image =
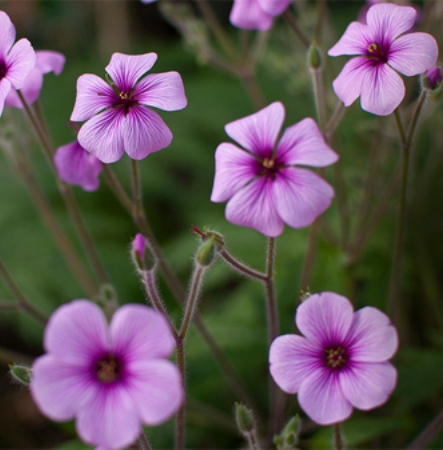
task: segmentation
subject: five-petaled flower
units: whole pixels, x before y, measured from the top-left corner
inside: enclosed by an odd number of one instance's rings
[[[129,55],[114,53],[106,70],[110,80],[110,85],[94,74],[84,74],[77,80],[77,95],[71,120],[79,122],[86,121],[81,128],[77,137],[80,144],[104,163],[111,163],[120,159],[125,151],[132,159],[139,160],[144,158],[149,154],[165,148],[171,143],[172,133],[157,113],[151,110],[149,106],[171,111],[183,109],[187,103],[181,76],[175,71],[164,73],[146,75],[157,59],[157,55],[153,53],[138,55]]]
[[[327,146],[313,118],[306,118],[286,129],[281,139],[277,141],[284,120],[285,112],[283,105],[277,101],[256,113],[225,125],[225,132],[244,148],[228,143],[221,143],[216,150],[216,170],[211,200],[215,202],[229,201],[226,208],[226,219],[235,224],[254,228],[267,236],[274,237],[282,233],[285,223],[294,228],[301,228],[310,224],[329,207],[334,194],[332,187],[315,173],[297,166],[325,167],[337,161],[338,155]]]
[[[26,78],[33,68],[36,62],[36,58],[35,53],[30,43],[27,39],[21,39],[14,44],[16,33],[15,28],[6,12],[0,11],[0,117],[4,108],[6,98],[11,89],[17,90],[22,88]]]
[[[349,300],[335,293],[325,292],[312,295],[299,306],[296,313],[296,325],[304,337],[292,334],[284,335],[275,339],[271,346],[269,358],[271,375],[282,390],[290,394],[298,393],[298,400],[301,407],[312,420],[322,425],[326,425],[343,421],[351,415],[353,407],[364,410],[375,408],[386,402],[396,385],[397,371],[388,361],[396,352],[398,341],[396,330],[386,315],[374,307],[365,307],[355,312]]]
[[[65,421],[76,417],[76,426],[79,436],[87,443],[111,449],[123,448],[131,445],[142,431],[141,423],[154,426],[165,421],[178,410],[183,400],[183,388],[180,374],[176,366],[167,359],[174,347],[174,340],[166,319],[158,312],[147,306],[131,304],[123,306],[115,312],[109,326],[101,309],[92,302],[85,300],[76,300],[57,309],[51,318],[45,331],[44,344],[47,353],[37,359],[32,368],[31,393],[39,409],[52,420]]]
[[[362,109],[374,114],[383,116],[391,114],[399,105],[405,96],[405,87],[403,81],[397,72],[407,76],[411,76],[423,73],[435,64],[438,53],[437,43],[431,35],[422,32],[406,33],[413,27],[417,14],[414,8],[385,3],[375,5],[370,8],[366,17],[367,25],[355,21],[350,24],[341,38],[328,52],[329,56],[350,55],[360,55],[347,62],[340,74],[333,82],[333,87],[338,97],[346,106],[350,105],[360,96]]]

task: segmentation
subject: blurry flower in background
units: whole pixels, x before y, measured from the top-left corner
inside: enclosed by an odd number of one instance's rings
[[[347,62],[340,74],[333,82],[333,87],[336,94],[346,106],[350,106],[360,95],[362,109],[374,114],[383,116],[391,114],[399,105],[405,96],[405,87],[403,81],[397,72],[407,76],[421,74],[435,64],[438,54],[437,42],[430,34],[418,32],[406,34],[414,25],[417,13],[414,8],[398,6],[393,4],[382,3],[372,6],[366,15],[367,25],[357,22],[352,22],[338,42],[328,52],[329,56],[350,55],[359,55]]]
[[[14,44],[16,34],[14,26],[10,20],[8,15],[0,10],[0,117],[3,111],[7,95],[13,89],[17,90],[22,88],[26,78],[33,68],[36,62],[36,58],[35,53],[30,43],[27,39],[21,39]]]
[[[93,155],[89,153],[76,141],[75,141],[58,148],[54,156],[54,162],[60,179],[69,184],[81,186],[85,191],[94,191],[98,189],[99,185],[99,175],[102,170],[102,163]]]
[[[285,223],[294,228],[301,228],[309,225],[329,207],[334,194],[332,187],[315,173],[297,166],[325,167],[337,161],[339,157],[325,142],[314,120],[309,117],[286,129],[281,139],[277,141],[285,116],[284,106],[278,101],[256,113],[225,125],[225,132],[244,148],[228,143],[223,143],[218,146],[216,152],[216,171],[211,198],[212,202],[223,202],[229,200],[226,207],[226,219],[235,224],[255,228],[266,236],[275,237],[282,233]]]
[[[127,447],[133,443],[142,431],[142,424],[156,426],[170,418],[179,408],[183,400],[183,388],[180,373],[176,366],[167,359],[175,345],[166,318],[150,307],[132,304],[123,306],[115,312],[109,326],[101,309],[91,301],[77,300],[60,307],[54,312],[45,330],[44,346],[47,353],[36,360],[32,368],[31,393],[39,409],[53,421],[66,421],[76,418],[76,429],[81,439],[87,443],[110,449]]]
[[[105,69],[110,79],[110,85],[94,74],[84,74],[77,80],[77,95],[71,120],[79,122],[86,121],[81,128],[77,137],[80,144],[104,163],[111,163],[120,159],[125,151],[132,159],[139,160],[144,158],[149,154],[167,147],[172,142],[172,133],[159,115],[147,106],[154,107],[168,111],[180,110],[186,107],[187,101],[181,76],[176,72],[145,75],[156,62],[157,56],[154,52],[141,55],[129,55],[114,53],[109,64]]]
[[[52,72],[59,76],[63,69],[65,61],[64,55],[58,52],[45,50],[40,50],[35,52],[36,58],[36,62],[34,67],[26,78],[20,91],[28,104],[34,103],[38,98],[43,85],[43,75]],[[11,90],[6,98],[5,105],[19,108],[23,108],[23,105],[16,91]]]
[[[441,69],[439,66],[435,66],[426,71],[422,78],[422,86],[426,89],[433,90],[437,90],[441,86],[443,79],[443,74]]]
[[[284,335],[275,339],[271,346],[269,358],[271,374],[278,386],[284,391],[291,394],[297,393],[300,406],[311,419],[323,426],[343,421],[351,415],[353,407],[363,410],[370,410],[385,403],[396,386],[397,374],[396,370],[388,361],[396,352],[398,345],[398,337],[395,329],[386,315],[374,307],[365,307],[355,312],[349,300],[335,293],[326,292],[312,295],[299,306],[296,313],[296,326],[304,336],[292,334]]]

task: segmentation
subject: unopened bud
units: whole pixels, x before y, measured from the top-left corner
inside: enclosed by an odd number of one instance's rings
[[[428,90],[435,91],[442,85],[443,76],[441,68],[439,66],[435,66],[429,69],[428,69],[426,73],[422,76],[422,84],[423,88]]]
[[[30,385],[32,371],[30,367],[23,365],[14,364],[9,366],[10,372],[11,375],[14,380],[23,385],[28,386]]]
[[[196,257],[196,261],[199,265],[207,267],[207,266],[211,265],[214,259],[217,254],[219,249],[214,236],[213,235],[206,238],[205,239],[197,251]]]
[[[131,253],[132,258],[134,264],[138,270],[152,270],[155,266],[156,260],[149,247],[146,242],[146,238],[141,234],[137,233],[132,242]]]
[[[252,410],[249,409],[244,405],[240,403],[236,403],[235,408],[235,415],[237,426],[242,434],[248,434],[252,433],[255,429],[255,422]]]
[[[308,65],[310,69],[320,69],[322,65],[322,55],[320,49],[314,44],[312,44],[309,49],[308,52]]]
[[[280,435],[274,437],[274,443],[276,444],[277,450],[290,450],[295,449],[298,442],[301,422],[298,415],[292,417],[283,429]]]
[[[110,283],[106,283],[101,285],[98,295],[93,298],[93,300],[103,311],[108,319],[110,319],[115,311],[116,311],[119,305],[117,293],[114,287]]]

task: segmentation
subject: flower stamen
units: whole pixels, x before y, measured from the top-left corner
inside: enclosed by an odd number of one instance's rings
[[[326,357],[326,366],[335,369],[340,369],[346,364],[347,360],[347,356],[345,351],[341,345],[331,348],[325,349]]]
[[[99,360],[96,364],[96,373],[98,380],[103,383],[108,384],[113,382],[119,379],[121,374],[121,364],[115,359],[114,355],[111,354],[103,359]]]
[[[274,169],[275,165],[275,163],[274,159],[271,159],[265,158],[262,163],[265,168],[269,170]]]

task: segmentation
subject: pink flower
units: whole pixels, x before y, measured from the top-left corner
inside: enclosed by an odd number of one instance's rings
[[[51,318],[45,331],[44,344],[47,353],[36,360],[32,368],[31,393],[39,409],[53,421],[67,421],[75,417],[78,435],[87,443],[111,449],[123,448],[131,445],[142,431],[141,423],[154,426],[165,421],[178,410],[183,400],[183,389],[180,375],[176,366],[166,359],[174,349],[174,341],[166,320],[161,314],[151,308],[141,305],[125,305],[115,312],[109,326],[101,309],[92,302],[85,300],[76,300],[57,309]]]
[[[126,55],[114,52],[106,71],[111,80],[110,85],[96,75],[86,74],[80,76],[77,82],[77,95],[71,121],[86,121],[79,131],[78,138],[80,144],[104,163],[110,163],[119,160],[125,151],[132,159],[141,160],[149,154],[167,147],[172,139],[172,133],[158,114],[151,110],[148,106],[156,107],[168,111],[183,109],[187,103],[182,80],[178,72],[144,75],[152,68],[158,56],[154,53],[139,55]]]
[[[278,337],[271,345],[269,358],[271,374],[278,386],[284,391],[291,394],[298,393],[298,400],[301,407],[312,420],[322,425],[326,425],[343,421],[351,415],[353,407],[364,410],[375,408],[386,402],[396,385],[397,371],[388,361],[395,354],[398,344],[397,332],[388,317],[376,308],[366,307],[354,312],[351,304],[346,298],[334,293],[326,292],[312,295],[299,306],[296,313],[296,326],[305,337],[291,334]]]
[[[38,98],[43,85],[43,75],[52,72],[58,75],[62,72],[66,58],[61,53],[45,50],[35,51],[36,62],[34,67],[26,78],[20,91],[28,104],[34,103]],[[6,98],[5,105],[19,108],[23,108],[23,105],[16,91],[11,90]]]
[[[14,44],[16,34],[14,26],[6,13],[0,10],[0,117],[4,108],[6,98],[11,89],[17,90],[22,88],[26,78],[33,68],[36,61],[35,53],[30,43],[27,39],[21,39]]]
[[[309,117],[286,129],[281,139],[277,141],[285,116],[285,111],[281,102],[275,102],[258,112],[225,125],[225,132],[244,148],[228,143],[221,143],[216,150],[216,171],[211,198],[212,202],[223,202],[229,200],[226,209],[226,219],[235,224],[251,227],[270,237],[275,237],[282,233],[285,223],[294,228],[304,227],[310,224],[329,207],[334,193],[330,185],[313,172],[296,166],[325,167],[337,161],[338,157],[326,144],[314,120]]]
[[[239,28],[248,29],[254,29],[262,31],[265,31],[272,27],[274,17],[280,14],[288,7],[292,0],[235,0],[230,15],[230,20],[231,24]]]
[[[90,154],[76,141],[75,141],[58,148],[54,156],[54,162],[60,179],[69,184],[75,185],[79,185],[86,191],[94,191],[98,189],[99,185],[99,175],[102,169],[102,164],[94,155]]]
[[[435,64],[438,53],[437,43],[433,37],[426,33],[405,33],[414,26],[416,11],[411,7],[404,7],[386,3],[380,3],[371,7],[366,15],[367,25],[355,21],[350,24],[341,38],[328,52],[329,56],[348,55],[360,55],[347,62],[339,76],[334,80],[333,85],[335,92],[339,98],[346,106],[351,105],[360,95],[362,108],[367,111],[382,116],[391,114],[399,105],[405,96],[405,87],[403,81],[397,72],[407,76],[420,74]]]
[[[424,87],[431,90],[435,90],[438,89],[441,84],[443,80],[443,74],[441,69],[439,66],[435,66],[427,70],[427,71],[423,76],[422,82],[423,86]]]

